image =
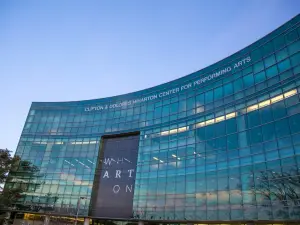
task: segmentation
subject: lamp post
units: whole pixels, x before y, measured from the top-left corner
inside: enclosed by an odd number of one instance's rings
[[[82,199],[86,199],[86,197],[79,197],[77,204],[77,209],[76,214],[75,221],[74,225],[77,225],[77,223],[79,211],[81,200]]]

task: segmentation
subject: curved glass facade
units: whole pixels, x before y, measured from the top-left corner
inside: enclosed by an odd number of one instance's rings
[[[20,170],[6,186],[22,187],[26,189],[18,204],[18,210],[40,212],[50,211],[62,215],[75,215],[80,197],[79,214],[83,216],[94,215],[97,210],[92,200],[96,192],[95,183],[98,177],[109,178],[103,163],[106,159],[102,147],[103,137],[135,132],[139,135],[133,198],[131,220],[178,221],[300,221],[300,215],[300,36],[300,16],[298,15],[276,30],[248,47],[227,58],[204,69],[174,81],[145,90],[119,96],[93,100],[68,102],[34,102],[31,107],[19,143],[16,154],[38,167],[38,172],[33,176]],[[131,191],[125,183],[116,188]],[[113,176],[118,179],[117,171]]]

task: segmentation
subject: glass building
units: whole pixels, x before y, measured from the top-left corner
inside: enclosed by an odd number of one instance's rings
[[[80,217],[90,218],[91,223],[104,223],[108,220],[118,223],[153,223],[238,224],[255,223],[276,224],[299,223],[300,219],[300,43],[300,14],[268,35],[238,52],[206,68],[176,80],[145,90],[118,96],[93,100],[66,102],[33,102],[26,120],[16,152],[21,158],[19,170],[11,175],[11,181],[6,183],[6,187],[21,187],[25,190],[16,203],[15,210],[20,219],[51,214],[55,221],[55,216],[74,217],[78,213]],[[37,168],[29,173],[22,164],[29,163]]]

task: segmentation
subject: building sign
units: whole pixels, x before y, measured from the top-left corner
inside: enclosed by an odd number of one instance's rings
[[[233,64],[223,68],[213,73],[207,75],[199,79],[180,86],[164,91],[159,93],[136,99],[128,100],[122,102],[110,104],[102,105],[98,105],[94,106],[86,107],[83,109],[87,112],[98,111],[116,108],[123,107],[136,104],[150,101],[172,95],[192,88],[200,85],[208,81],[212,80],[229,73],[230,72],[250,62],[252,57],[248,56],[243,59]]]
[[[104,138],[102,141],[102,147],[100,151],[100,172],[95,180],[96,184],[94,184],[96,187],[93,201],[93,209],[92,216],[96,217],[109,218],[111,217],[116,218],[131,218],[132,216],[133,198],[135,179],[137,159],[139,138],[139,135],[131,135],[122,137]]]

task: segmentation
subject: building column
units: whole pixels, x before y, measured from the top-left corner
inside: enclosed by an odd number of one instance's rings
[[[89,225],[90,221],[90,219],[88,218],[84,218],[84,225]]]
[[[144,222],[142,221],[138,221],[138,225],[144,225]]]
[[[49,215],[45,215],[44,221],[43,225],[49,225],[50,223],[50,216]]]

